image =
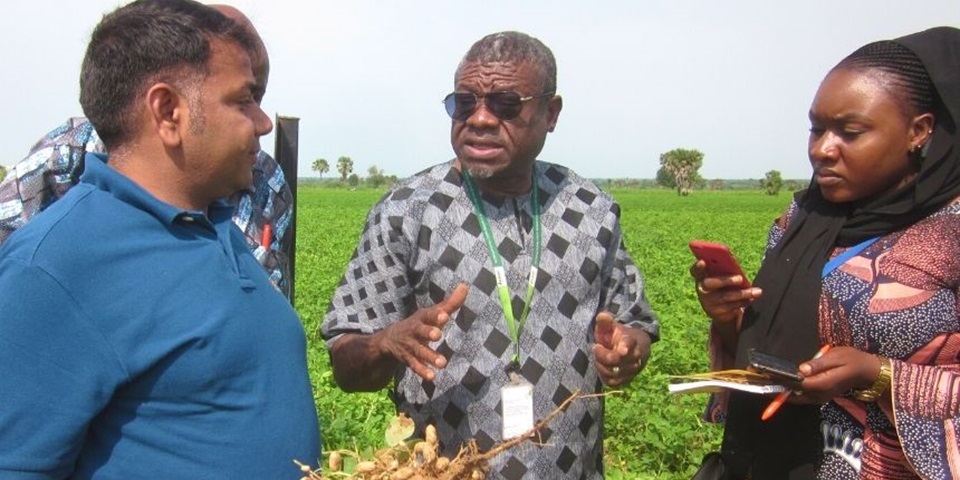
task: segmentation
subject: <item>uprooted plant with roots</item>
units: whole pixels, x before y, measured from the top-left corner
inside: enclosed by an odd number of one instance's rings
[[[474,440],[468,441],[452,459],[438,454],[439,443],[435,425],[426,425],[423,440],[409,440],[416,428],[411,419],[401,414],[392,421],[386,433],[388,447],[377,451],[369,458],[363,458],[357,451],[339,450],[326,453],[327,464],[325,469],[315,469],[309,465],[296,461],[303,472],[302,480],[325,480],[342,479],[365,480],[479,480],[485,478],[489,467],[488,462],[497,455],[528,441],[534,441],[541,430],[571,403],[580,398],[608,395],[615,392],[591,395],[585,395],[575,392],[546,417],[535,424],[533,428],[522,435],[505,441],[482,453]]]

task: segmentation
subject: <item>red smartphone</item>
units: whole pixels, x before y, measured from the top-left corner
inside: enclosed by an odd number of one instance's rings
[[[698,240],[694,240],[689,243],[690,249],[698,260],[703,260],[706,264],[707,276],[714,277],[740,275],[744,279],[743,284],[743,288],[750,288],[750,281],[731,252],[728,246],[720,243],[710,242]]]

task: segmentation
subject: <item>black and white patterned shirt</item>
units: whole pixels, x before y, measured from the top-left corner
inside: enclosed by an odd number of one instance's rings
[[[438,371],[434,382],[426,382],[406,368],[396,372],[394,396],[398,409],[413,418],[420,432],[429,423],[437,427],[444,454],[452,457],[467,440],[475,439],[484,452],[501,441],[501,387],[510,384],[505,370],[515,352],[497,292],[493,266],[472,204],[451,161],[419,173],[393,188],[369,213],[360,243],[335,294],[321,330],[330,346],[344,333],[373,333],[409,316],[417,309],[441,302],[460,282],[471,285],[464,306],[457,311],[433,347],[448,359],[448,366]],[[659,326],[643,294],[643,279],[623,246],[618,204],[598,187],[561,166],[536,161],[543,234],[540,270],[529,315],[520,335],[520,373],[534,388],[534,421],[546,417],[574,392],[595,393],[604,388],[595,368],[592,351],[595,314],[607,309],[620,321],[658,336]],[[603,400],[598,398],[578,399],[548,425],[539,441],[526,442],[493,459],[489,478],[589,479],[602,478]],[[484,209],[504,263],[515,317],[521,315],[533,248],[530,194],[504,199],[483,194]]]

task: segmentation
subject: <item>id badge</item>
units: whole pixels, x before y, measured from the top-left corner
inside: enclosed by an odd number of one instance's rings
[[[525,381],[508,385],[501,388],[502,422],[502,439],[506,440],[520,436],[531,430],[534,426],[533,395],[533,386]]]

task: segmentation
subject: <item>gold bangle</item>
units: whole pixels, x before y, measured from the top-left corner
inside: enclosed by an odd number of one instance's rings
[[[874,402],[889,390],[892,380],[892,363],[890,359],[882,356],[878,356],[880,360],[880,371],[877,378],[873,384],[869,389],[856,391],[854,393],[854,397],[859,400],[865,402]]]

